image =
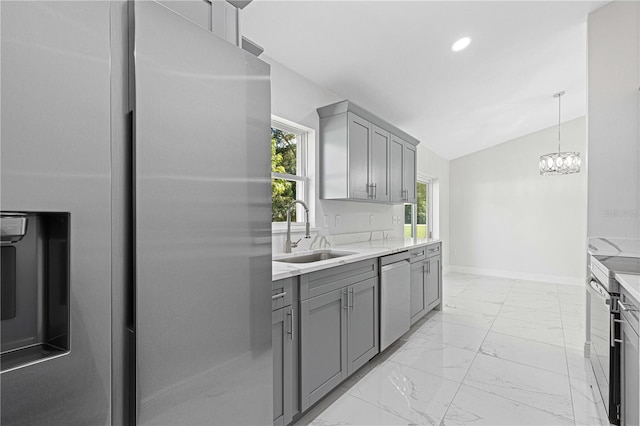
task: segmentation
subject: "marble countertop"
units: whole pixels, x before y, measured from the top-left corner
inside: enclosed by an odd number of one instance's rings
[[[626,274],[615,274],[615,278],[621,286],[623,286],[637,302],[640,302],[640,275]]]
[[[329,250],[340,252],[353,252],[353,254],[331,259],[309,263],[287,263],[272,261],[272,280],[276,280],[304,274],[345,264],[387,255],[414,248],[441,242],[439,239],[412,239],[389,239],[377,240],[341,245],[314,250],[295,252],[288,254],[282,254],[274,255],[273,259],[283,258],[298,255],[310,254],[318,251]]]
[[[588,252],[592,255],[617,256],[628,257],[640,257],[640,239],[610,238],[598,237],[600,238],[588,238]]]

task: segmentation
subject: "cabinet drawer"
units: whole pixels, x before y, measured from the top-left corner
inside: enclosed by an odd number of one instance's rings
[[[424,246],[412,249],[409,253],[410,257],[410,263],[414,263],[416,262],[423,261],[426,257],[427,251],[427,247],[425,246]]]
[[[374,277],[378,275],[378,258],[377,258],[325,269],[300,276],[300,300],[304,300],[313,297]]]
[[[441,253],[441,243],[438,243],[426,246],[426,250],[427,254],[426,253],[427,258],[429,258],[440,255]]]
[[[288,306],[292,304],[293,278],[287,278],[282,280],[272,281],[272,312],[283,307]]]

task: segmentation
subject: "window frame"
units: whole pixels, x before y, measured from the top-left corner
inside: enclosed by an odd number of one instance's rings
[[[422,173],[418,173],[416,181],[416,203],[411,203],[411,225],[411,230],[412,238],[417,238],[417,204],[418,206],[417,187],[418,182],[427,185],[426,213],[427,217],[426,238],[433,239],[433,205],[434,179]],[[403,236],[404,234],[404,226],[408,224],[403,222]]]
[[[271,179],[280,179],[296,182],[296,196],[305,203],[309,207],[310,221],[313,216],[313,207],[310,199],[311,187],[310,189],[311,181],[309,177],[310,147],[315,132],[311,129],[280,117],[272,115],[271,123],[271,127],[296,135],[296,175],[271,172]],[[304,218],[304,209],[300,204],[296,204],[296,217],[297,221],[291,223],[291,228],[294,229],[300,228],[304,229],[305,225]],[[272,222],[272,232],[282,232],[286,231],[286,222]]]

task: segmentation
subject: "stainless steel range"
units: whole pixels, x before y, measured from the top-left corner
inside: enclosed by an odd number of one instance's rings
[[[591,275],[587,285],[590,302],[588,311],[590,328],[590,360],[595,375],[599,390],[606,408],[610,423],[619,425],[620,415],[620,350],[619,346],[620,338],[620,314],[618,305],[619,293],[619,286],[614,277],[616,273],[640,274],[640,258],[634,257],[608,256],[592,256],[590,258],[590,267]]]

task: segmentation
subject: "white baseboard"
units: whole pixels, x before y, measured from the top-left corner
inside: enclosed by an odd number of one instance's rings
[[[450,272],[451,268],[450,266],[445,266],[447,267],[443,267],[442,274],[445,275]]]
[[[536,274],[510,271],[506,271],[489,269],[451,265],[444,269],[443,270],[443,274],[450,272],[454,272],[479,275],[521,280],[547,282],[552,283],[568,285],[581,286],[585,286],[585,278],[569,276],[561,276],[541,274]]]

